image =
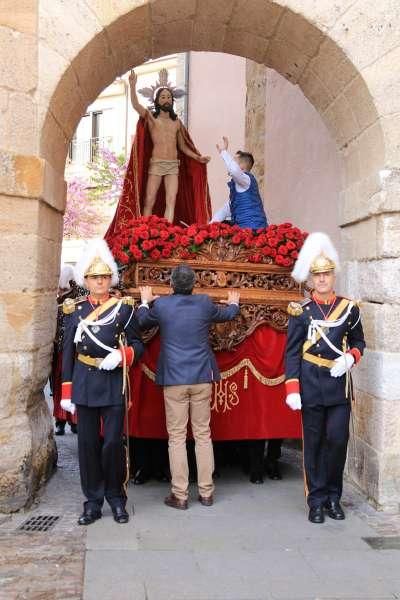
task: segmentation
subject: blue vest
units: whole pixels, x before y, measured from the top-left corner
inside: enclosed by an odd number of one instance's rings
[[[248,228],[255,229],[267,227],[268,224],[257,182],[255,178],[251,173],[246,173],[250,178],[250,186],[245,192],[237,192],[235,184],[232,178],[228,183],[230,191],[230,207],[232,222],[238,225],[242,228]]]

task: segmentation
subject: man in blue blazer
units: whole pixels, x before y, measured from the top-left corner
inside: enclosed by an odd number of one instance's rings
[[[184,510],[188,508],[188,466],[186,448],[187,428],[189,415],[195,443],[198,476],[199,500],[203,506],[212,506],[214,487],[212,476],[214,468],[213,450],[210,431],[210,404],[213,382],[221,379],[216,360],[209,343],[209,328],[212,323],[230,321],[239,314],[239,292],[235,291],[228,292],[227,306],[221,307],[213,303],[209,296],[202,294],[192,294],[195,283],[195,273],[188,265],[182,264],[175,268],[171,275],[172,295],[161,297],[153,296],[151,287],[140,288],[142,302],[136,313],[139,325],[144,329],[160,326],[161,346],[156,375],[156,383],[164,387],[166,421],[169,438],[169,456],[172,479],[172,492],[165,500],[165,504],[171,507]]]

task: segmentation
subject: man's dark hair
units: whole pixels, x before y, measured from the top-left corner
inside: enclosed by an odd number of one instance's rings
[[[171,284],[173,288],[175,294],[179,294],[190,295],[194,287],[196,278],[194,270],[186,264],[181,264],[173,269],[171,276]]]
[[[172,94],[170,89],[165,87],[162,87],[157,90],[154,100],[154,109],[153,114],[155,118],[157,118],[162,110],[163,110],[160,104],[159,103],[159,98],[162,92],[166,90],[171,94],[172,103],[171,107],[169,111],[169,115],[172,120],[176,120],[178,118],[176,113],[174,112],[173,107],[174,99],[173,94]]]
[[[248,169],[251,170],[253,166],[255,161],[253,156],[251,153],[239,150],[236,154],[242,159],[247,160],[250,168]]]

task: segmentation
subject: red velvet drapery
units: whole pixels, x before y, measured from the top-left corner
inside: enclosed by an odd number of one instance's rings
[[[253,374],[250,366],[244,366],[238,371],[214,385],[212,404],[212,413],[211,426],[213,439],[218,440],[245,439],[301,438],[301,424],[299,412],[293,412],[286,406],[284,384],[268,385],[259,379],[266,378],[276,382],[284,372],[284,351],[286,335],[266,326],[260,326],[256,331],[231,352],[218,352],[216,356],[221,372],[235,369],[243,360],[246,365],[250,360],[256,374]],[[147,374],[155,372],[159,348],[159,337],[157,336],[147,346],[142,362],[145,368],[140,364],[131,370],[132,407],[129,413],[129,424],[130,434],[137,437],[160,438],[167,438],[162,390]]]

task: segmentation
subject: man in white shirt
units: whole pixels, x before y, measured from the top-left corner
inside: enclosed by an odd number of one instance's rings
[[[254,164],[254,159],[252,154],[246,152],[238,151],[234,158],[228,151],[228,139],[223,136],[223,145],[216,145],[232,179],[227,183],[230,190],[230,197],[226,204],[216,212],[211,222],[231,220],[232,224],[236,224],[244,228],[248,227],[254,229],[266,227],[268,224],[258,186],[256,179],[250,172]]]

